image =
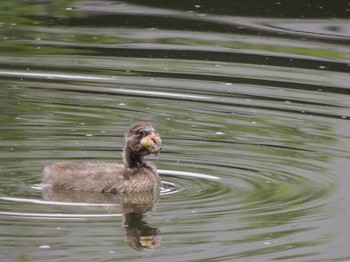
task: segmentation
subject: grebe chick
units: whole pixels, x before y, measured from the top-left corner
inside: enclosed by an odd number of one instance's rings
[[[152,153],[155,154],[159,153],[162,147],[162,142],[160,137],[151,125],[142,123],[138,123],[131,126],[129,130],[124,137],[125,140],[123,150],[123,164],[82,162],[66,161],[59,161],[45,167],[43,171],[43,175],[42,184],[53,188],[82,191],[97,192],[120,193],[128,193],[155,190],[159,189],[161,184],[161,180],[156,168],[152,163],[145,162],[144,156]]]

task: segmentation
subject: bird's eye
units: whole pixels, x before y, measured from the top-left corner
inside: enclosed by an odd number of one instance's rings
[[[140,139],[141,138],[145,136],[146,136],[146,132],[144,131],[140,131],[139,134]]]

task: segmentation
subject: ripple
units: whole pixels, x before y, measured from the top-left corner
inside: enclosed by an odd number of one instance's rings
[[[163,181],[162,182],[161,190],[160,194],[163,195],[167,195],[177,193],[181,190],[175,185],[177,184],[169,182]]]
[[[250,5],[237,3],[227,9],[227,5],[198,5],[155,7],[128,3],[100,5],[91,2],[65,7],[57,14],[44,4],[40,5],[40,16],[36,8],[28,8],[28,14],[22,15],[24,9],[5,11],[7,19],[0,27],[3,36],[0,77],[2,96],[0,130],[2,144],[1,155],[2,165],[0,206],[2,245],[22,253],[21,248],[31,260],[51,260],[59,256],[62,261],[74,257],[82,261],[128,260],[141,257],[146,261],[167,259],[179,261],[220,260],[279,260],[328,261],[348,257],[349,227],[348,189],[349,135],[349,66],[347,25],[336,20],[320,19],[333,10],[321,5],[308,6],[302,14],[313,14],[305,19],[283,3],[275,2],[270,7],[261,9],[270,18],[246,17],[243,9]],[[129,124],[140,120],[154,123],[164,139],[164,150],[157,165],[163,180],[160,194],[140,194],[124,198],[117,195],[58,192],[47,192],[33,185],[39,182],[42,168],[47,162],[58,159],[73,159],[101,161],[121,161],[122,135]],[[134,248],[140,228],[157,235],[159,226],[163,238],[161,247],[146,255],[134,254],[127,246]],[[276,10],[284,12],[290,19],[271,18]],[[56,253],[45,254],[35,251],[39,248],[52,247]],[[140,221],[138,230],[130,222],[136,217]]]
[[[166,170],[158,169],[159,174],[168,175],[172,175],[180,177],[185,177],[196,178],[214,180],[220,180],[220,178],[219,177],[205,174],[192,172],[181,171],[171,170]]]
[[[0,200],[17,202],[20,203],[28,203],[44,205],[53,205],[72,206],[80,206],[99,207],[108,207],[119,206],[116,204],[103,203],[105,204],[96,203],[70,202],[48,201],[39,199],[28,199],[24,198],[8,197],[0,197]]]
[[[78,219],[93,218],[116,217],[120,217],[123,215],[121,214],[62,214],[38,213],[32,213],[12,212],[6,212],[0,211],[0,215],[4,215],[8,216],[26,218],[39,219],[37,218],[44,219],[51,219],[55,218],[62,219]]]
[[[114,213],[124,209],[120,209],[124,202],[118,203],[114,202],[120,200],[124,194],[107,194],[97,193],[91,194],[84,192],[70,192],[62,191],[69,201],[59,201],[40,199],[2,196],[0,199],[5,205],[5,202],[15,202],[19,209],[20,208],[19,204],[25,204],[27,208],[31,204],[43,206],[48,205],[64,207],[96,208],[103,208],[105,213],[98,212],[98,214],[77,214],[67,211],[70,213],[33,213],[27,212],[1,211],[0,215],[11,217],[15,217],[27,219],[85,219],[94,218],[115,217],[119,217],[123,215],[122,213]],[[176,178],[176,182],[162,181],[162,185],[160,193],[161,196],[166,196],[175,194],[190,190],[192,193],[192,198],[196,198],[196,195],[201,195],[203,191],[208,191],[211,185],[206,183],[205,180],[212,180],[216,181],[221,179],[218,177],[200,173],[170,170],[161,170],[158,171],[164,178],[171,177]],[[30,187],[37,191],[42,192],[47,195],[44,188],[39,185],[34,185]],[[54,198],[63,199],[59,196],[60,190],[56,193],[49,191],[50,199],[53,193]],[[75,199],[76,195],[81,195],[78,199],[84,199],[84,202],[79,202]],[[202,180],[202,182],[199,184],[193,182],[198,180]],[[97,203],[97,201],[101,201],[109,201],[106,203]],[[207,192],[205,197],[211,197]],[[111,208],[117,208],[113,212]],[[40,208],[31,207],[34,209],[42,209]],[[191,179],[189,184],[187,179]],[[111,212],[114,214],[107,214]]]

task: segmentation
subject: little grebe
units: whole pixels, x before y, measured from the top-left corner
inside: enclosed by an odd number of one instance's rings
[[[159,153],[162,147],[161,139],[152,126],[144,123],[139,123],[130,127],[129,131],[124,136],[125,140],[123,150],[123,165],[108,163],[98,163],[82,162],[60,161],[44,167],[42,184],[50,186],[53,188],[75,190],[95,192],[128,193],[145,191],[158,189],[162,183],[155,166],[151,163],[144,162],[144,156],[152,153],[155,154]]]

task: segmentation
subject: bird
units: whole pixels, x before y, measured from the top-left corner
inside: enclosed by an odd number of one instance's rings
[[[41,186],[58,189],[93,192],[110,193],[130,193],[147,191],[152,190],[159,190],[161,186],[161,179],[154,164],[145,161],[144,156],[151,154],[157,155],[162,150],[162,142],[161,138],[150,124],[146,123],[136,123],[130,127],[124,136],[123,157],[123,164],[96,162],[58,161],[44,167]]]

